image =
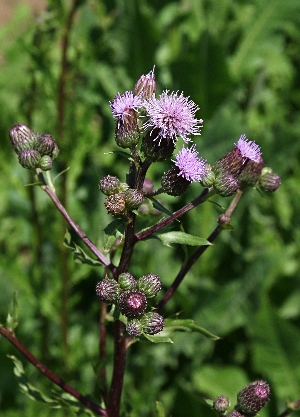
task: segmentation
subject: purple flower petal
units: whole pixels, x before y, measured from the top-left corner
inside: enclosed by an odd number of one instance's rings
[[[122,96],[119,92],[114,99],[110,102],[110,105],[113,116],[116,120],[120,121],[120,120],[124,122],[124,120],[129,114],[128,109],[132,109],[136,111],[142,106],[142,98],[139,96],[134,96],[132,92],[130,91],[126,91]]]
[[[190,149],[183,147],[176,156],[175,164],[180,170],[179,175],[191,182],[194,181],[201,181],[206,173],[206,161],[203,159],[198,157],[198,153],[194,144]]]
[[[195,119],[195,114],[200,108],[188,97],[184,97],[182,92],[178,97],[178,93],[171,92],[170,95],[167,89],[161,94],[159,98],[154,97],[154,96],[144,103],[149,119],[143,126],[144,130],[151,128],[159,131],[158,135],[154,139],[154,140],[158,138],[161,142],[162,139],[172,140],[175,144],[177,136],[181,136],[185,142],[189,142],[191,140],[186,136],[191,135],[200,135],[200,127],[202,127],[203,119]]]
[[[247,158],[255,162],[259,162],[261,157],[261,153],[260,148],[254,141],[250,141],[247,139],[245,134],[241,135],[238,141],[235,145],[239,150],[241,152],[242,156],[243,157]]]

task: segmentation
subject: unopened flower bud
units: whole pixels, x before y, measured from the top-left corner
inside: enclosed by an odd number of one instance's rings
[[[221,172],[216,176],[214,184],[215,191],[220,195],[224,197],[227,197],[232,195],[235,194],[239,187],[238,183],[236,179],[232,174],[225,172]]]
[[[230,402],[229,398],[228,398],[224,396],[217,397],[214,401],[213,405],[214,409],[220,413],[224,413],[229,407],[230,406]]]
[[[136,288],[137,281],[135,279],[131,274],[127,272],[128,273],[123,273],[119,275],[118,280],[118,282],[122,290],[126,291],[128,290],[132,290]]]
[[[266,167],[267,168],[263,168],[261,177],[259,179],[258,184],[261,190],[265,192],[270,193],[276,191],[279,187],[281,183],[279,174],[273,173],[271,169]]]
[[[172,166],[167,172],[163,174],[161,182],[162,187],[164,192],[172,196],[178,196],[183,194],[188,188],[191,182],[189,181],[185,178],[180,175],[179,176],[180,170],[177,166]]]
[[[159,134],[159,129],[154,129],[151,131],[147,132],[142,141],[141,151],[142,151],[145,157],[149,160],[153,162],[160,162],[169,159],[172,155],[175,148],[175,145],[173,141],[164,140],[160,140],[158,136]]]
[[[33,149],[37,136],[37,134],[29,128],[23,124],[18,124],[13,126],[10,130],[9,135],[11,143],[16,153],[19,154],[21,151],[26,150]]]
[[[240,412],[249,415],[253,416],[257,414],[267,403],[269,399],[270,391],[270,387],[265,381],[259,380],[252,383],[244,388],[238,393],[237,398],[237,404],[235,408]]]
[[[240,173],[245,162],[245,159],[238,148],[234,148],[231,152],[228,153],[216,162],[212,167],[212,169],[215,174],[227,172],[233,174],[231,175],[236,175]]]
[[[140,134],[138,125],[138,121],[137,112],[133,109],[127,109],[127,113],[123,115],[123,119],[118,121],[115,132],[115,138],[117,145],[123,148],[128,148],[132,149],[136,146],[139,140]]]
[[[146,178],[145,179],[143,185],[143,192],[144,194],[148,194],[152,192],[153,192],[154,188],[154,184],[153,183],[150,179]]]
[[[141,316],[147,308],[147,300],[145,294],[139,291],[133,291],[129,290],[121,293],[118,299],[118,306],[121,313],[127,317],[131,318],[135,318]]]
[[[135,189],[130,189],[130,188],[125,191],[124,196],[125,200],[125,204],[127,208],[132,210],[136,209],[142,204],[143,200],[143,194],[139,191]]]
[[[56,157],[57,157],[59,153],[59,149],[56,143],[54,143],[54,147],[52,151],[52,155],[51,156],[53,161]]]
[[[44,171],[46,171],[52,169],[53,165],[53,163],[52,158],[48,155],[44,155],[40,160],[38,166],[40,168]]]
[[[242,190],[248,186],[252,187],[256,184],[259,179],[261,175],[264,163],[264,162],[261,156],[260,156],[257,161],[248,160],[244,168],[238,177],[239,186]]]
[[[38,167],[41,157],[40,153],[37,151],[32,149],[28,149],[22,151],[18,154],[19,162],[24,168],[30,169]]]
[[[226,417],[246,417],[238,411],[237,410],[233,410],[231,411],[227,414],[226,413]]]
[[[143,276],[138,279],[137,284],[137,288],[146,295],[147,298],[152,298],[156,296],[160,290],[162,285],[161,282],[160,278],[156,275],[151,273],[148,274]]]
[[[164,327],[164,321],[163,317],[159,314],[154,312],[150,312],[145,314],[144,315],[141,319],[141,322],[143,326],[143,332],[146,334],[154,335],[162,331]]]
[[[152,97],[156,92],[156,84],[155,80],[154,69],[151,71],[146,75],[142,75],[136,83],[134,88],[133,91],[134,96],[140,95],[139,96],[144,99],[148,99]]]
[[[215,175],[213,171],[212,172],[212,167],[208,164],[206,164],[205,169],[205,173],[200,183],[203,187],[211,187],[214,183],[215,179]]]
[[[50,134],[43,134],[38,136],[35,146],[35,149],[43,156],[45,155],[52,156],[52,153],[54,149],[55,142],[53,138]]]
[[[107,196],[111,195],[116,194],[120,191],[119,186],[120,188],[120,181],[117,177],[108,175],[101,180],[99,184],[99,188],[103,194],[107,195]]]
[[[124,213],[125,207],[125,201],[124,194],[118,193],[119,194],[115,194],[108,196],[104,204],[108,212],[109,213],[113,215],[120,214]]]
[[[107,278],[106,278],[98,282],[98,283],[96,287],[96,293],[99,298],[103,301],[107,303],[112,303],[116,301],[118,297],[119,293],[119,286],[117,281],[113,279]]]
[[[131,319],[133,320],[128,320],[126,327],[126,330],[130,336],[136,337],[142,335],[143,331],[143,328],[141,323],[139,319]]]

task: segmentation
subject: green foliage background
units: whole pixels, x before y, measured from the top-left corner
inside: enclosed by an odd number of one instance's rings
[[[4,322],[14,294],[17,289],[20,316],[17,335],[33,353],[78,390],[99,399],[98,322],[99,308],[94,289],[103,273],[102,269],[75,264],[62,245],[65,226],[50,200],[38,188],[24,187],[32,181],[28,172],[20,167],[8,139],[8,132],[12,124],[23,123],[40,132],[52,134],[62,150],[53,170],[57,172],[69,165],[70,169],[57,186],[57,192],[64,199],[70,213],[90,238],[102,248],[104,243],[103,229],[111,219],[106,213],[98,187],[99,180],[106,174],[118,175],[123,182],[127,171],[126,159],[105,153],[117,149],[114,139],[114,122],[111,117],[109,102],[116,94],[132,88],[139,75],[148,73],[154,65],[159,88],[183,92],[201,107],[199,114],[204,120],[202,135],[197,141],[197,150],[211,163],[228,152],[243,132],[261,146],[265,163],[281,176],[282,185],[276,193],[265,198],[252,188],[245,193],[232,220],[234,231],[224,233],[193,268],[166,309],[165,316],[180,314],[180,318],[192,318],[200,325],[221,337],[216,343],[198,334],[176,333],[173,344],[136,343],[130,348],[123,400],[123,414],[129,416],[154,416],[156,399],[164,404],[167,416],[214,416],[202,399],[228,395],[234,405],[236,393],[254,379],[265,379],[271,384],[272,394],[268,407],[260,413],[261,417],[277,416],[285,409],[285,402],[300,398],[300,278],[299,274],[300,202],[300,140],[300,2],[296,0],[177,0],[82,0],[75,16],[68,52],[68,71],[63,136],[58,136],[58,90],[60,74],[61,46],[71,5],[68,1],[48,0],[49,10],[34,21],[25,6],[19,7],[12,21],[0,29],[0,129],[1,141],[0,164],[1,173],[0,192],[0,321]],[[71,411],[51,408],[44,404],[30,400],[20,393],[7,353],[22,357],[1,337],[0,342],[0,407],[2,416],[72,416]],[[158,274],[166,287],[170,284],[189,250],[178,246],[166,249],[156,239],[138,245],[130,272],[137,276],[150,272]],[[206,238],[214,228],[221,208],[207,203],[183,217],[182,224],[186,232]],[[24,361],[26,374],[30,382],[46,394],[54,388],[33,367]],[[165,206],[174,211],[193,198],[200,191],[195,184],[182,198],[164,197]],[[154,164],[148,175],[158,186],[160,177],[169,164]],[[226,208],[230,200],[213,198]],[[150,217],[140,227],[152,224]],[[112,345],[108,343],[108,356],[112,354]]]

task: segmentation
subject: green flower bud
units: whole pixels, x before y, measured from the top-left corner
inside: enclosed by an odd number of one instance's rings
[[[158,135],[159,131],[158,129],[154,129],[147,133],[144,137],[142,141],[141,151],[142,151],[145,157],[149,160],[153,162],[159,162],[164,161],[171,158],[172,155],[175,148],[175,143],[171,140],[167,141],[159,141],[159,139],[155,140]]]
[[[151,273],[146,275],[139,278],[137,282],[137,288],[146,295],[147,298],[152,298],[156,296],[160,290],[162,285],[160,280],[158,276],[154,274]]]
[[[46,171],[52,169],[53,165],[53,163],[51,157],[47,155],[44,155],[40,160],[38,166],[40,168],[44,171]]]
[[[154,335],[162,331],[164,327],[164,321],[163,317],[159,314],[154,312],[150,312],[145,314],[144,315],[141,319],[141,321],[143,328],[143,332],[146,334]]]
[[[108,212],[109,213],[113,215],[120,214],[124,213],[125,207],[125,201],[124,194],[119,193],[112,195],[108,196],[104,204]]]
[[[129,318],[135,318],[141,316],[147,308],[147,300],[145,294],[139,291],[133,290],[133,291],[129,290],[121,293],[118,299],[118,305],[120,312],[124,315]]]
[[[108,175],[101,180],[99,184],[99,188],[103,194],[107,195],[107,196],[119,193],[120,189],[120,181],[117,177]]]
[[[32,149],[28,149],[22,151],[18,154],[19,162],[24,168],[30,169],[38,167],[41,157],[40,153],[37,151]]]
[[[224,413],[229,407],[230,406],[230,402],[229,398],[228,398],[224,396],[217,397],[214,401],[213,405],[214,409],[220,413]]]
[[[125,204],[127,208],[132,210],[136,209],[142,204],[143,200],[143,194],[139,191],[135,189],[130,189],[130,188],[125,191],[124,196],[125,200]]]
[[[227,197],[232,195],[235,194],[239,187],[238,183],[236,179],[232,174],[224,172],[221,172],[216,176],[214,184],[215,191],[220,195],[224,197]]]
[[[96,293],[99,298],[103,301],[107,303],[113,303],[117,300],[119,293],[120,290],[118,282],[116,280],[108,278],[106,278],[97,283],[96,289]]]
[[[280,178],[277,174],[272,172],[271,168],[270,168],[264,167],[266,168],[263,168],[261,177],[259,179],[258,184],[260,189],[265,192],[270,193],[276,191],[279,187],[281,183]]]
[[[235,408],[239,411],[245,414],[249,415],[254,416],[266,405],[269,400],[270,391],[270,387],[265,381],[259,380],[252,383],[244,388],[238,393],[237,398],[237,404]]]
[[[21,151],[26,150],[33,149],[37,138],[37,134],[29,128],[23,124],[18,124],[13,126],[10,130],[9,135],[11,143],[16,153],[19,154]]]
[[[126,113],[121,120],[118,121],[115,132],[115,138],[117,145],[123,148],[128,148],[132,149],[136,146],[139,140],[140,134],[138,124],[138,120],[137,113],[134,109],[128,108]]]
[[[133,320],[128,320],[128,322],[126,326],[126,330],[130,336],[136,337],[142,335],[143,332],[142,325],[139,319],[131,319]]]
[[[148,99],[152,97],[156,92],[156,84],[155,80],[154,69],[151,71],[146,75],[142,75],[137,82],[133,90],[133,94],[136,96],[139,95],[144,99]]]
[[[204,187],[211,187],[214,183],[215,179],[215,175],[213,171],[212,172],[212,167],[208,164],[206,164],[205,169],[205,173],[204,177],[200,182],[200,184]]]
[[[131,274],[127,272],[128,273],[123,273],[119,275],[118,280],[118,282],[122,290],[126,291],[128,290],[132,290],[136,288],[136,285],[137,283],[135,279]]]
[[[56,143],[54,143],[54,147],[52,151],[52,155],[51,156],[53,160],[57,157],[59,153],[59,149]]]
[[[176,166],[172,166],[167,172],[163,174],[161,182],[162,187],[163,191],[169,195],[174,196],[179,196],[183,194],[188,188],[190,184],[190,180],[189,182],[185,177],[179,175],[180,171],[180,169]]]
[[[39,135],[35,144],[35,150],[37,150],[42,156],[47,155],[51,157],[55,146],[55,142],[53,138],[50,134],[41,134],[43,135]]]

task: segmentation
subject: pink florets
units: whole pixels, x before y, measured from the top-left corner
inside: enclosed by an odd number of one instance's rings
[[[198,157],[198,153],[194,144],[190,149],[183,147],[176,156],[175,164],[180,170],[179,175],[191,182],[194,181],[201,181],[206,173],[206,161],[203,159]]]
[[[260,148],[254,141],[249,141],[246,137],[246,135],[241,135],[236,145],[236,146],[239,150],[241,152],[242,156],[243,157],[247,158],[255,162],[259,162],[261,157],[261,153]]]
[[[162,139],[172,140],[175,143],[179,135],[186,142],[190,141],[187,135],[200,135],[200,127],[202,127],[203,119],[195,119],[195,114],[200,108],[188,97],[184,97],[182,92],[178,97],[178,93],[171,93],[167,90],[161,94],[159,98],[155,98],[154,96],[144,103],[144,106],[149,117],[149,119],[143,126],[144,130],[151,128],[157,132],[155,139],[159,139],[160,143]]]
[[[134,96],[132,92],[130,91],[126,91],[122,96],[119,92],[114,99],[110,102],[110,105],[113,116],[116,120],[124,122],[124,118],[129,115],[129,110],[134,109],[132,110],[138,111],[138,110],[142,105],[142,98],[139,96]]]

